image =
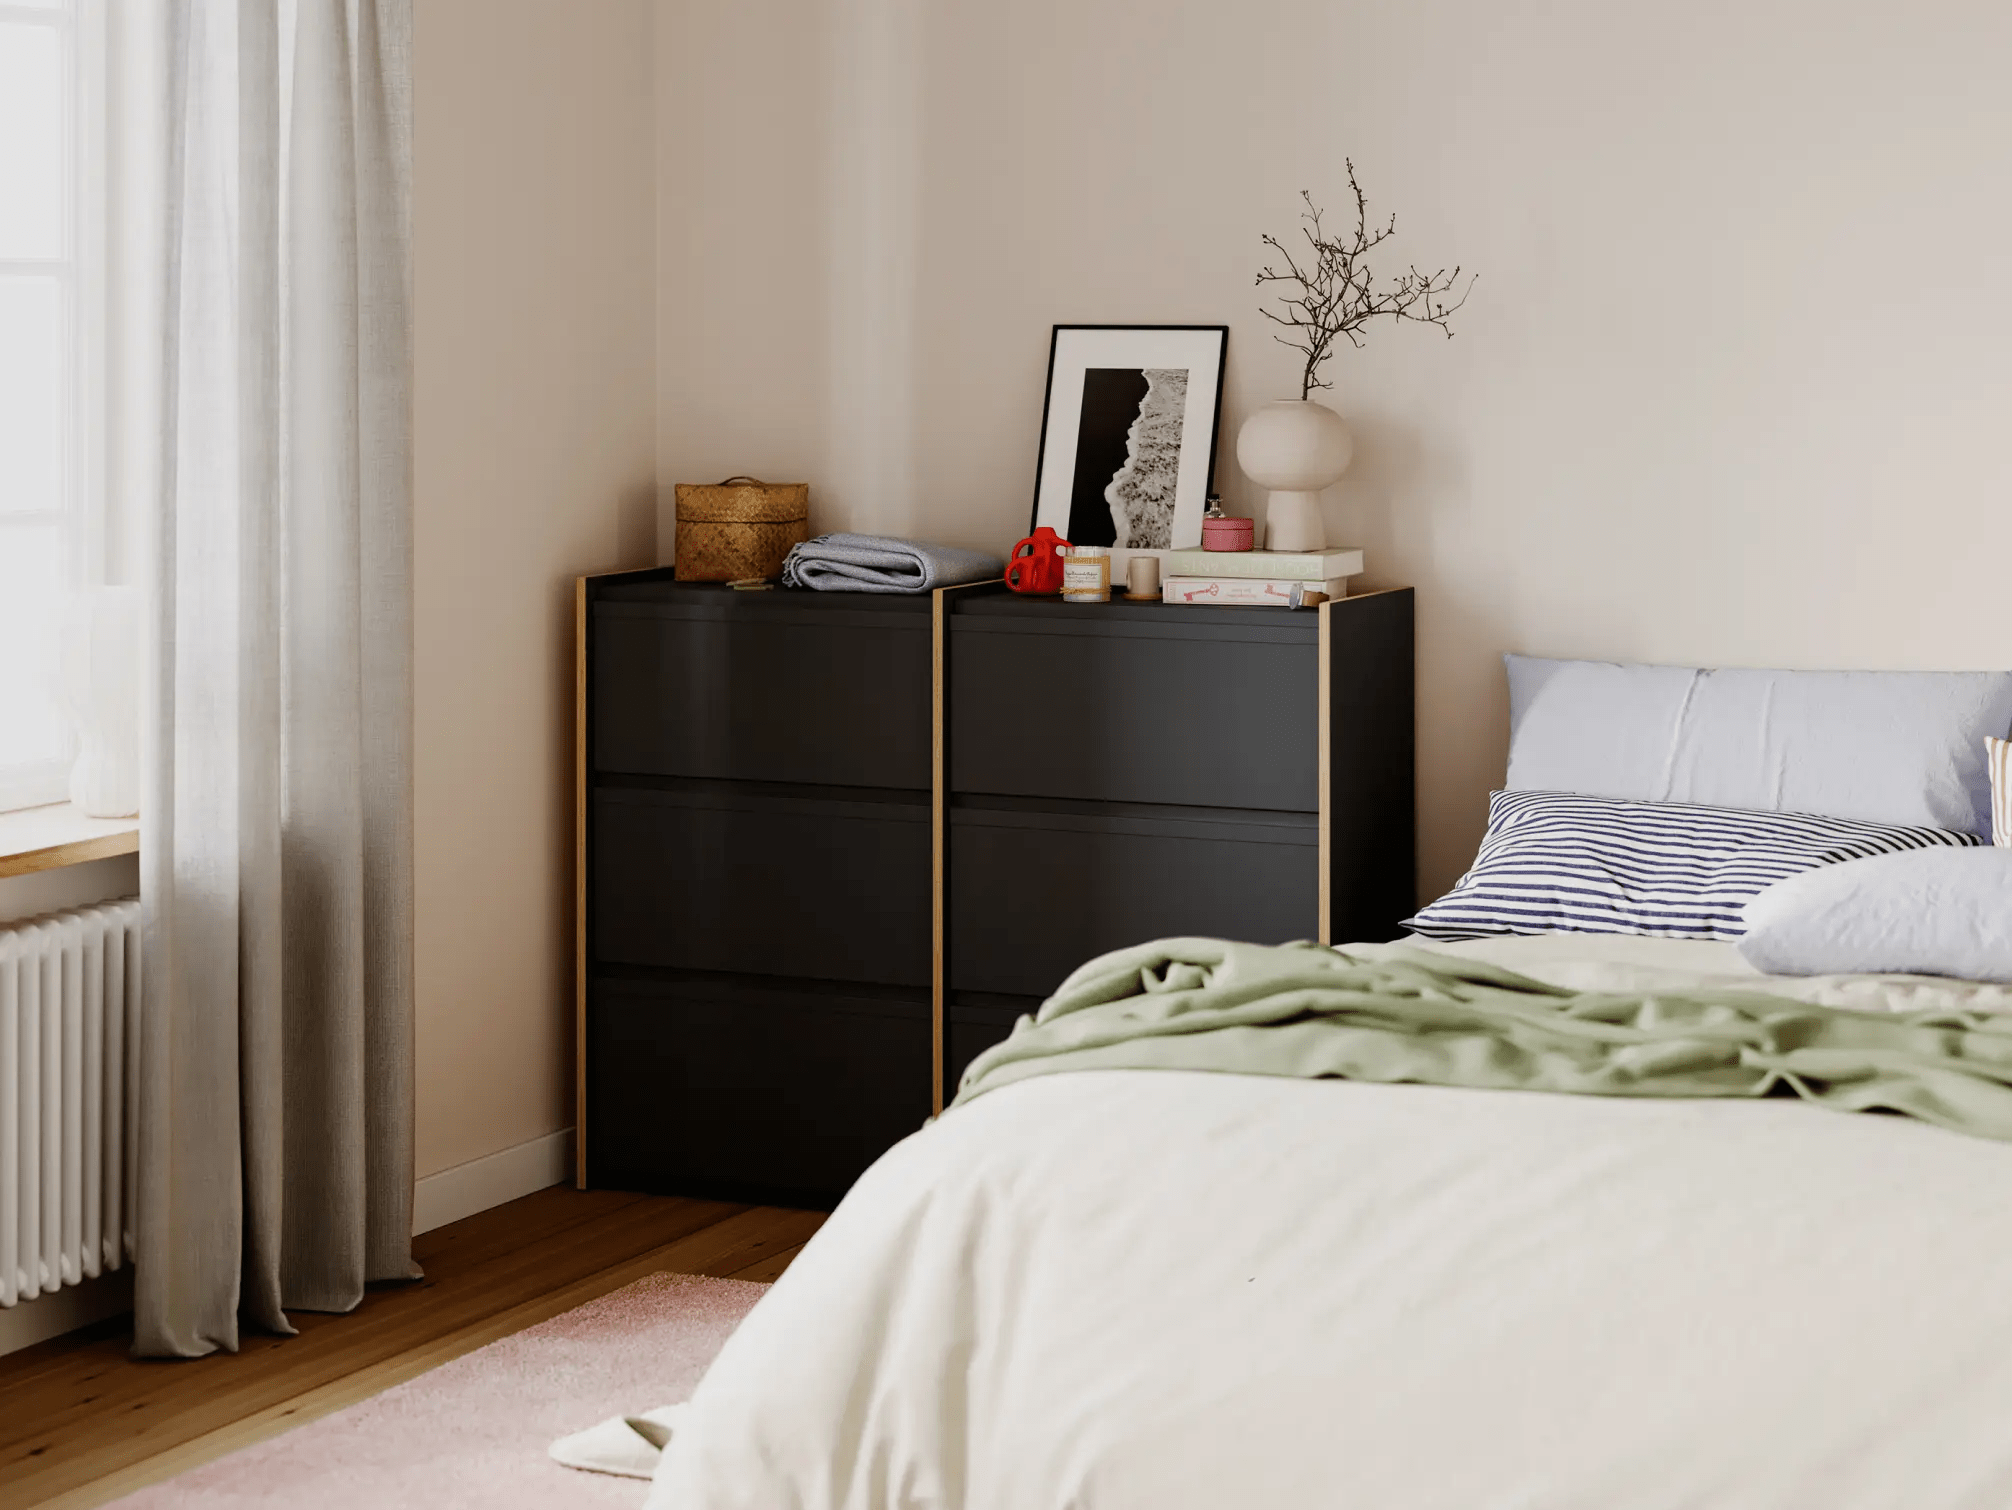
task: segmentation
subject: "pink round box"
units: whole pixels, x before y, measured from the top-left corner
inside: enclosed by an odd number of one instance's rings
[[[1214,552],[1248,552],[1254,548],[1254,521],[1247,517],[1213,517],[1202,520],[1202,548]]]

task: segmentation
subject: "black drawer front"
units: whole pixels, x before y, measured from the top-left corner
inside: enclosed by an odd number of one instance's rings
[[[949,986],[954,990],[1047,996],[1074,968],[1100,953],[1166,936],[1199,935],[1272,943],[1317,936],[1318,833],[1314,820],[1199,822],[1044,813],[958,810],[950,815]]]
[[[975,1005],[952,1002],[945,1007],[945,1075],[944,1098],[947,1105],[953,1098],[964,1072],[980,1053],[1009,1037],[1017,1018],[1038,1011],[1039,1001],[1030,997],[1020,1006]]]
[[[1093,636],[1052,632],[1042,626],[974,617],[952,620],[950,785],[955,792],[1312,812],[1318,807],[1318,646],[1308,628],[1134,631]]]
[[[600,981],[593,986],[588,1029],[588,1119],[589,1183],[602,1187],[820,1204],[835,1200],[886,1148],[919,1128],[930,1114],[931,1012],[922,1001],[766,989],[743,983]]]
[[[748,796],[730,792],[603,788],[594,794],[592,872],[593,955],[603,962],[927,987],[931,960],[931,827],[926,804]]]
[[[929,786],[932,713],[930,619],[918,612],[774,612],[760,617],[704,617],[647,604],[614,603],[597,606],[593,662],[593,762],[599,771],[707,778],[922,789]]]

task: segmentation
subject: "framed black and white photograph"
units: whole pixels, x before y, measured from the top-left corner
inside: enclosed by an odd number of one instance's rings
[[[1073,544],[1108,546],[1113,552],[1113,578],[1119,578],[1129,554],[1197,547],[1214,471],[1227,326],[1057,326],[1053,334],[1032,527],[1048,526]]]

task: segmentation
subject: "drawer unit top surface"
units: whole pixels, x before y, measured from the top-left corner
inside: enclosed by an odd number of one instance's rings
[[[738,591],[717,583],[681,582],[670,579],[668,573],[640,572],[589,579],[595,604],[645,604],[689,614],[740,620],[760,620],[806,614],[830,616],[868,613],[929,620],[932,610],[931,595],[824,592],[783,589]]]

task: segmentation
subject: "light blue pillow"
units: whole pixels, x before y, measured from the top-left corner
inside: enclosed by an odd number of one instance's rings
[[[1545,659],[1506,656],[1511,701],[1510,790],[1566,791],[1625,800],[1675,802],[1755,811],[1798,812],[1862,821],[1990,834],[1990,786],[1983,741],[2012,731],[2012,672],[1893,672],[1722,670]]]
[[[1797,874],[1768,887],[1748,903],[1740,951],[1758,969],[1777,974],[1926,974],[1976,981],[2012,982],[2012,848],[1929,849],[1848,861]]]

